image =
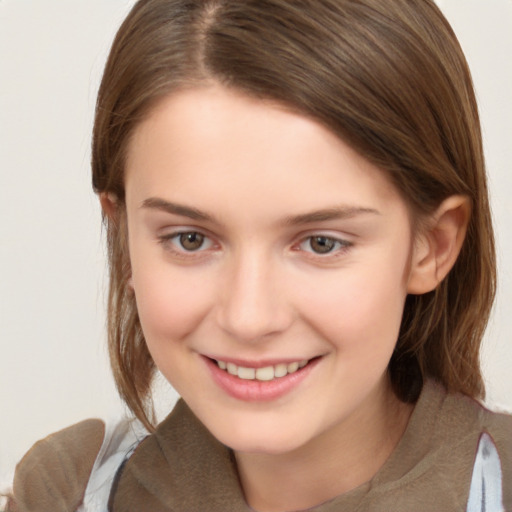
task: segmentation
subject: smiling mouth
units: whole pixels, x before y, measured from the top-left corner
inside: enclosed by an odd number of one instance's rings
[[[289,363],[284,363],[258,368],[239,366],[231,362],[227,362],[220,360],[213,360],[219,368],[229,374],[244,380],[269,381],[277,380],[286,376],[292,374],[305,367],[311,360],[304,359],[302,360]]]

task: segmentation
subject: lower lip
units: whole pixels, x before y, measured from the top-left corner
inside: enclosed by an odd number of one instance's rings
[[[322,358],[316,358],[300,369],[295,372],[271,381],[245,380],[232,375],[226,371],[219,368],[217,364],[209,358],[203,357],[216,384],[231,397],[248,402],[270,401],[275,400],[289,393],[303,382]]]

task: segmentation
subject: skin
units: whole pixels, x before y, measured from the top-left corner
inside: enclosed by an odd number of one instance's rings
[[[406,295],[431,290],[451,267],[462,242],[467,205],[458,197],[438,211],[428,237],[413,236],[409,208],[385,175],[323,126],[272,102],[255,99],[213,84],[175,93],[162,101],[136,130],[129,147],[126,170],[126,205],[133,287],[143,331],[156,365],[214,436],[234,450],[247,503],[260,512],[305,509],[368,482],[390,455],[407,425],[412,408],[398,401],[390,387],[386,369],[396,342]],[[204,357],[226,360],[235,359],[254,366],[263,361],[319,359],[308,375],[288,392],[274,400],[242,400],[229,395],[215,383]],[[183,247],[180,233],[198,233],[202,244]],[[318,236],[333,246],[325,253],[318,253]],[[103,205],[108,214],[112,207],[104,196]]]

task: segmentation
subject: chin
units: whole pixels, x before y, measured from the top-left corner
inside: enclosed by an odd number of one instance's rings
[[[229,448],[238,453],[246,453],[270,455],[281,455],[292,452],[300,447],[303,443],[289,439],[283,440],[270,436],[264,439],[230,439]]]
[[[212,426],[214,428],[207,427],[214,436],[221,442],[236,452],[255,453],[274,455],[289,453],[300,447],[305,445],[313,436],[304,431],[300,432],[294,431],[291,426],[283,422],[279,425],[271,424],[261,424],[260,422],[249,426],[245,423],[232,423],[226,427]]]

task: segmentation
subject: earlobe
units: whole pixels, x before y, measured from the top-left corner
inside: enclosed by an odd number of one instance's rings
[[[456,195],[446,198],[429,219],[423,232],[418,234],[413,252],[407,292],[418,295],[434,290],[447,275],[455,263],[463,244],[470,216],[470,203],[468,197]]]

